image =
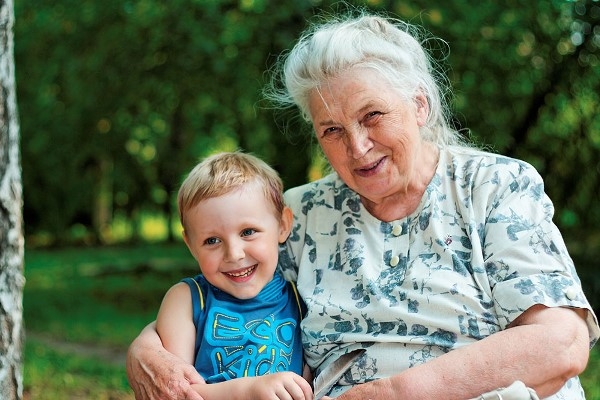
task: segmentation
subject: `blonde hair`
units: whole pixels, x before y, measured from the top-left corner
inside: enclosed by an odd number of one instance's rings
[[[283,183],[277,172],[264,161],[252,155],[237,151],[219,153],[206,158],[194,167],[182,183],[178,193],[178,209],[181,223],[185,230],[185,213],[203,200],[227,194],[249,183],[257,183],[263,187],[265,197],[272,205],[277,216],[281,216],[284,208],[283,191]]]

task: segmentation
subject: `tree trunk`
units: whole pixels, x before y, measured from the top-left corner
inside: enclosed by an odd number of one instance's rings
[[[22,347],[23,343],[22,316],[22,292],[24,284],[23,267],[24,244],[22,222],[22,189],[19,147],[19,127],[17,115],[13,46],[13,33],[14,13],[13,0],[0,0],[0,398],[6,400],[23,399]]]

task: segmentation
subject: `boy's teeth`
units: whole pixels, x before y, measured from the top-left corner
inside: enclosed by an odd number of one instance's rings
[[[230,273],[228,274],[234,277],[240,277],[247,276],[253,271],[255,267],[252,267],[238,273]]]

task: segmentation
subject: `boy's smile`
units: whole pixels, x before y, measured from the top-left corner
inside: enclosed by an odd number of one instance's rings
[[[244,269],[239,272],[231,272],[225,273],[231,277],[231,279],[237,282],[242,282],[246,280],[248,278],[255,272],[258,265],[256,264],[249,268]]]

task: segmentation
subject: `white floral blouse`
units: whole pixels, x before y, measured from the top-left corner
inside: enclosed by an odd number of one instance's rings
[[[295,219],[292,233],[280,255],[280,264],[287,278],[296,281],[300,293],[309,309],[302,323],[305,356],[309,365],[319,371],[341,354],[356,348],[366,348],[367,352],[352,367],[333,390],[331,395],[339,395],[351,385],[389,376],[486,337],[503,329],[533,304],[587,308],[591,347],[599,337],[598,321],[582,291],[579,279],[560,233],[552,221],[554,207],[544,191],[543,181],[533,167],[522,161],[466,148],[441,149],[438,167],[417,209],[405,218],[390,222],[383,222],[375,218],[362,206],[359,196],[345,185],[336,174],[287,191],[285,199],[294,212]],[[552,399],[585,399],[578,378],[572,378]]]

